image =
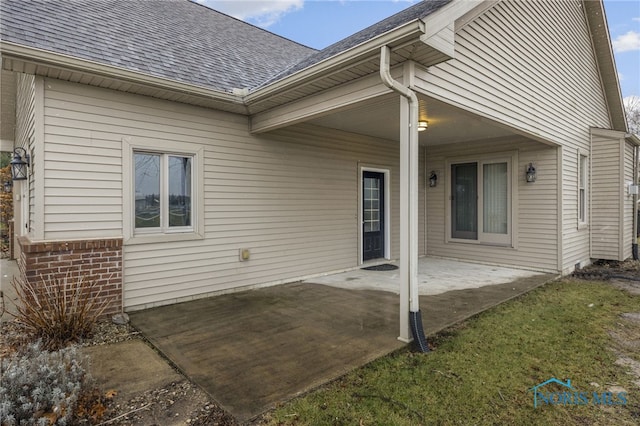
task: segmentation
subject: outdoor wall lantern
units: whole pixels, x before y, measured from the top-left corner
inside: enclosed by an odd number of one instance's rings
[[[535,182],[537,177],[536,173],[536,169],[532,163],[529,163],[528,167],[526,171],[526,175],[525,175],[527,183],[531,183]]]
[[[429,179],[429,186],[432,187],[436,187],[438,178],[436,173],[435,171],[431,171]]]
[[[9,193],[12,192],[12,180],[6,180],[3,185],[3,188],[5,193]]]
[[[28,154],[24,148],[19,147],[14,149],[13,158],[11,162],[12,180],[26,180],[28,175],[28,168],[30,164],[30,158]]]
[[[427,130],[428,126],[428,122],[426,121],[418,121],[418,131],[421,132]]]

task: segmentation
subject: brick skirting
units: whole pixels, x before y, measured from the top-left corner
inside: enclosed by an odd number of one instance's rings
[[[46,242],[31,242],[27,237],[18,237],[18,243],[21,249],[21,253],[17,263],[22,277],[32,283],[36,284],[44,278],[54,277],[62,279],[68,276],[75,277],[82,275],[88,280],[96,280],[97,286],[96,297],[107,300],[107,307],[104,312],[104,316],[122,312],[122,238],[91,240],[77,240]]]

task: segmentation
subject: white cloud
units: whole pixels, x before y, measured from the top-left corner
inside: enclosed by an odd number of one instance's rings
[[[614,52],[618,53],[627,51],[640,50],[640,33],[633,31],[628,31],[627,33],[619,36],[613,41],[613,46]]]
[[[618,72],[618,78],[619,82],[625,81],[624,80],[624,75],[622,73]]]
[[[635,17],[631,19],[634,21],[639,22],[640,22],[640,17]]]
[[[198,1],[214,9],[239,19],[261,27],[266,28],[274,24],[285,14],[301,9],[305,0],[201,0]]]

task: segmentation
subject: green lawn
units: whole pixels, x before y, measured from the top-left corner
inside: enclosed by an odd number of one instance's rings
[[[640,296],[633,296],[606,283],[567,280],[549,284],[522,297],[490,310],[460,325],[429,339],[436,349],[427,355],[404,350],[378,360],[318,390],[283,405],[267,415],[265,421],[269,424],[349,425],[486,424],[540,425],[579,424],[640,424],[640,389],[633,384],[634,377],[616,363],[614,348],[620,349],[620,345],[609,335],[609,331],[620,332],[630,342],[636,341],[635,349],[627,347],[626,355],[640,361],[640,322],[633,323],[619,316],[626,312],[640,312]],[[584,392],[591,401],[594,391],[601,395],[614,384],[627,390],[626,405],[609,406],[597,405],[550,405],[542,403],[537,409],[533,405],[533,393],[527,390],[553,377],[563,381],[570,379],[575,392]],[[548,392],[562,392],[567,389],[552,383],[543,389]]]

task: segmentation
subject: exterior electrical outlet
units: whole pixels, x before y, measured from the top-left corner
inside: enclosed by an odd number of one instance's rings
[[[250,259],[250,250],[248,249],[240,249],[239,253],[240,261],[242,262],[246,261]]]

